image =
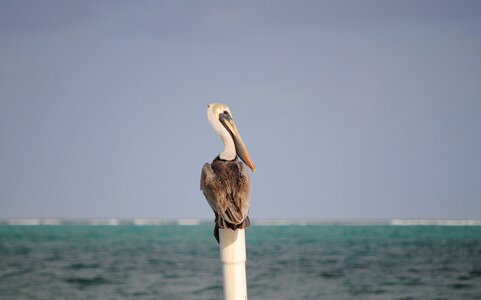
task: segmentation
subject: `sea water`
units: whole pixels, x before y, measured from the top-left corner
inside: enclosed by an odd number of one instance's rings
[[[386,226],[382,225],[360,226],[322,225],[294,226],[253,226],[247,229],[247,266],[249,299],[481,299],[481,226]],[[202,224],[197,226],[164,225],[154,226],[0,226],[0,299],[222,299],[222,278],[218,246],[212,234],[213,225]]]

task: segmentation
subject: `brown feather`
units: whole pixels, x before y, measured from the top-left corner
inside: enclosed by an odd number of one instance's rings
[[[247,168],[242,162],[237,159],[232,161],[223,161],[216,158],[211,164],[205,163],[202,169],[200,187],[209,204],[215,213],[216,231],[218,235],[218,228],[229,228],[233,230],[247,228],[250,224],[248,213],[250,202],[250,180]]]

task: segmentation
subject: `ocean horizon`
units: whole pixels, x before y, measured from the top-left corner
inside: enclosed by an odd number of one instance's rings
[[[420,225],[437,226],[481,226],[481,219],[451,219],[427,218],[423,219],[419,218],[395,218],[391,219],[383,218],[374,219],[364,218],[354,219],[344,218],[322,219],[301,219],[297,218],[289,219],[264,219],[251,219],[253,225],[281,226],[294,225],[380,225],[403,226],[416,226]],[[27,226],[44,225],[85,225],[100,226],[107,225],[111,226],[124,225],[135,225],[139,226],[150,225],[198,225],[209,224],[213,222],[212,220],[191,218],[170,219],[154,218],[0,218],[0,225],[23,225]]]

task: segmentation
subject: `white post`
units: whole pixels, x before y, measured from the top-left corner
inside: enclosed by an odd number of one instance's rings
[[[245,229],[239,229],[234,231],[229,229],[219,229],[220,249],[220,257],[222,262],[223,268],[224,294],[224,300],[247,300],[247,295],[246,272],[245,266],[246,258],[245,235]]]

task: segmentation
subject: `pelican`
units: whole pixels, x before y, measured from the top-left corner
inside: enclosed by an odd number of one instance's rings
[[[250,224],[248,213],[250,202],[250,183],[249,174],[246,165],[255,173],[255,167],[251,161],[247,150],[234,122],[232,115],[228,106],[220,103],[213,103],[208,105],[207,112],[208,121],[220,137],[224,145],[223,151],[213,160],[211,164],[205,162],[201,173],[200,188],[215,214],[215,223],[214,236],[219,243],[219,228],[223,229],[228,228],[234,230],[247,228]]]

